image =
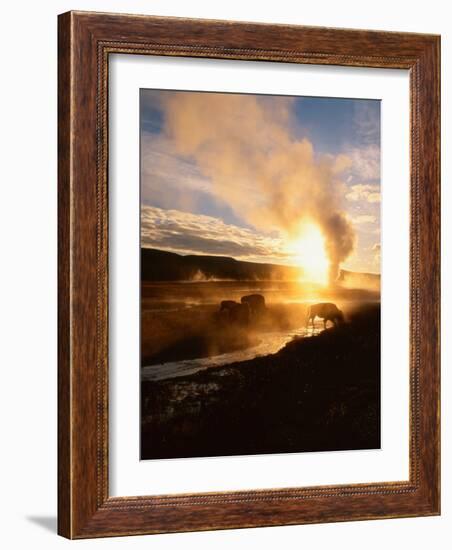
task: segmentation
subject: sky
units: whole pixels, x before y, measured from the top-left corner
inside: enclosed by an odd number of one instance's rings
[[[275,96],[173,91],[141,90],[140,104],[141,155],[142,246],[167,250],[183,254],[207,254],[229,256],[243,260],[296,265],[296,242],[306,224],[313,224],[320,229],[328,257],[334,266],[357,271],[380,272],[380,102],[376,100]]]

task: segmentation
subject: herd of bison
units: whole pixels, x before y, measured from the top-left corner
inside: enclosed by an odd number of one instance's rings
[[[255,319],[260,317],[266,313],[266,305],[264,296],[260,294],[250,294],[242,297],[240,302],[232,300],[224,300],[220,302],[219,316],[220,320],[231,324],[235,324],[245,326]],[[313,327],[317,317],[322,319],[326,330],[328,320],[335,326],[344,322],[344,314],[334,303],[317,303],[309,306],[307,312],[306,323],[307,327],[311,323]]]

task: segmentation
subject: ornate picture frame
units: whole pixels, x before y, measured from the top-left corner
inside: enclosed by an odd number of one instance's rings
[[[59,302],[58,325],[58,533],[68,538],[81,538],[387,518],[436,515],[440,514],[440,372],[439,367],[440,283],[440,37],[435,35],[216,21],[83,12],[69,12],[59,16],[58,124],[58,284]],[[126,54],[191,57],[409,70],[410,80],[410,406],[409,481],[376,483],[149,496],[109,496],[108,469],[109,460],[108,425],[109,420],[108,295],[108,101],[109,55]]]

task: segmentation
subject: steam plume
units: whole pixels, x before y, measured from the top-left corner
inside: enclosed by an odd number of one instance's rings
[[[340,208],[337,173],[338,166],[347,162],[346,158],[315,157],[312,143],[306,138],[295,139],[291,125],[294,118],[292,114],[293,102],[291,98],[260,97],[244,95],[193,93],[189,92],[171,93],[162,92],[161,98],[165,122],[165,137],[174,153],[194,159],[200,169],[211,181],[216,195],[223,200],[246,222],[265,233],[277,232],[289,239],[296,239],[302,221],[309,219],[318,224],[323,234],[330,263],[330,282],[336,279],[340,265],[352,252],[355,242],[355,235],[349,220]]]

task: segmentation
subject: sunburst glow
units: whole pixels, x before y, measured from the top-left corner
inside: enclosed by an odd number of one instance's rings
[[[298,238],[290,243],[290,249],[297,263],[303,270],[303,280],[323,284],[327,284],[328,278],[329,263],[325,247],[325,240],[318,225],[308,221],[301,226],[300,234]]]

